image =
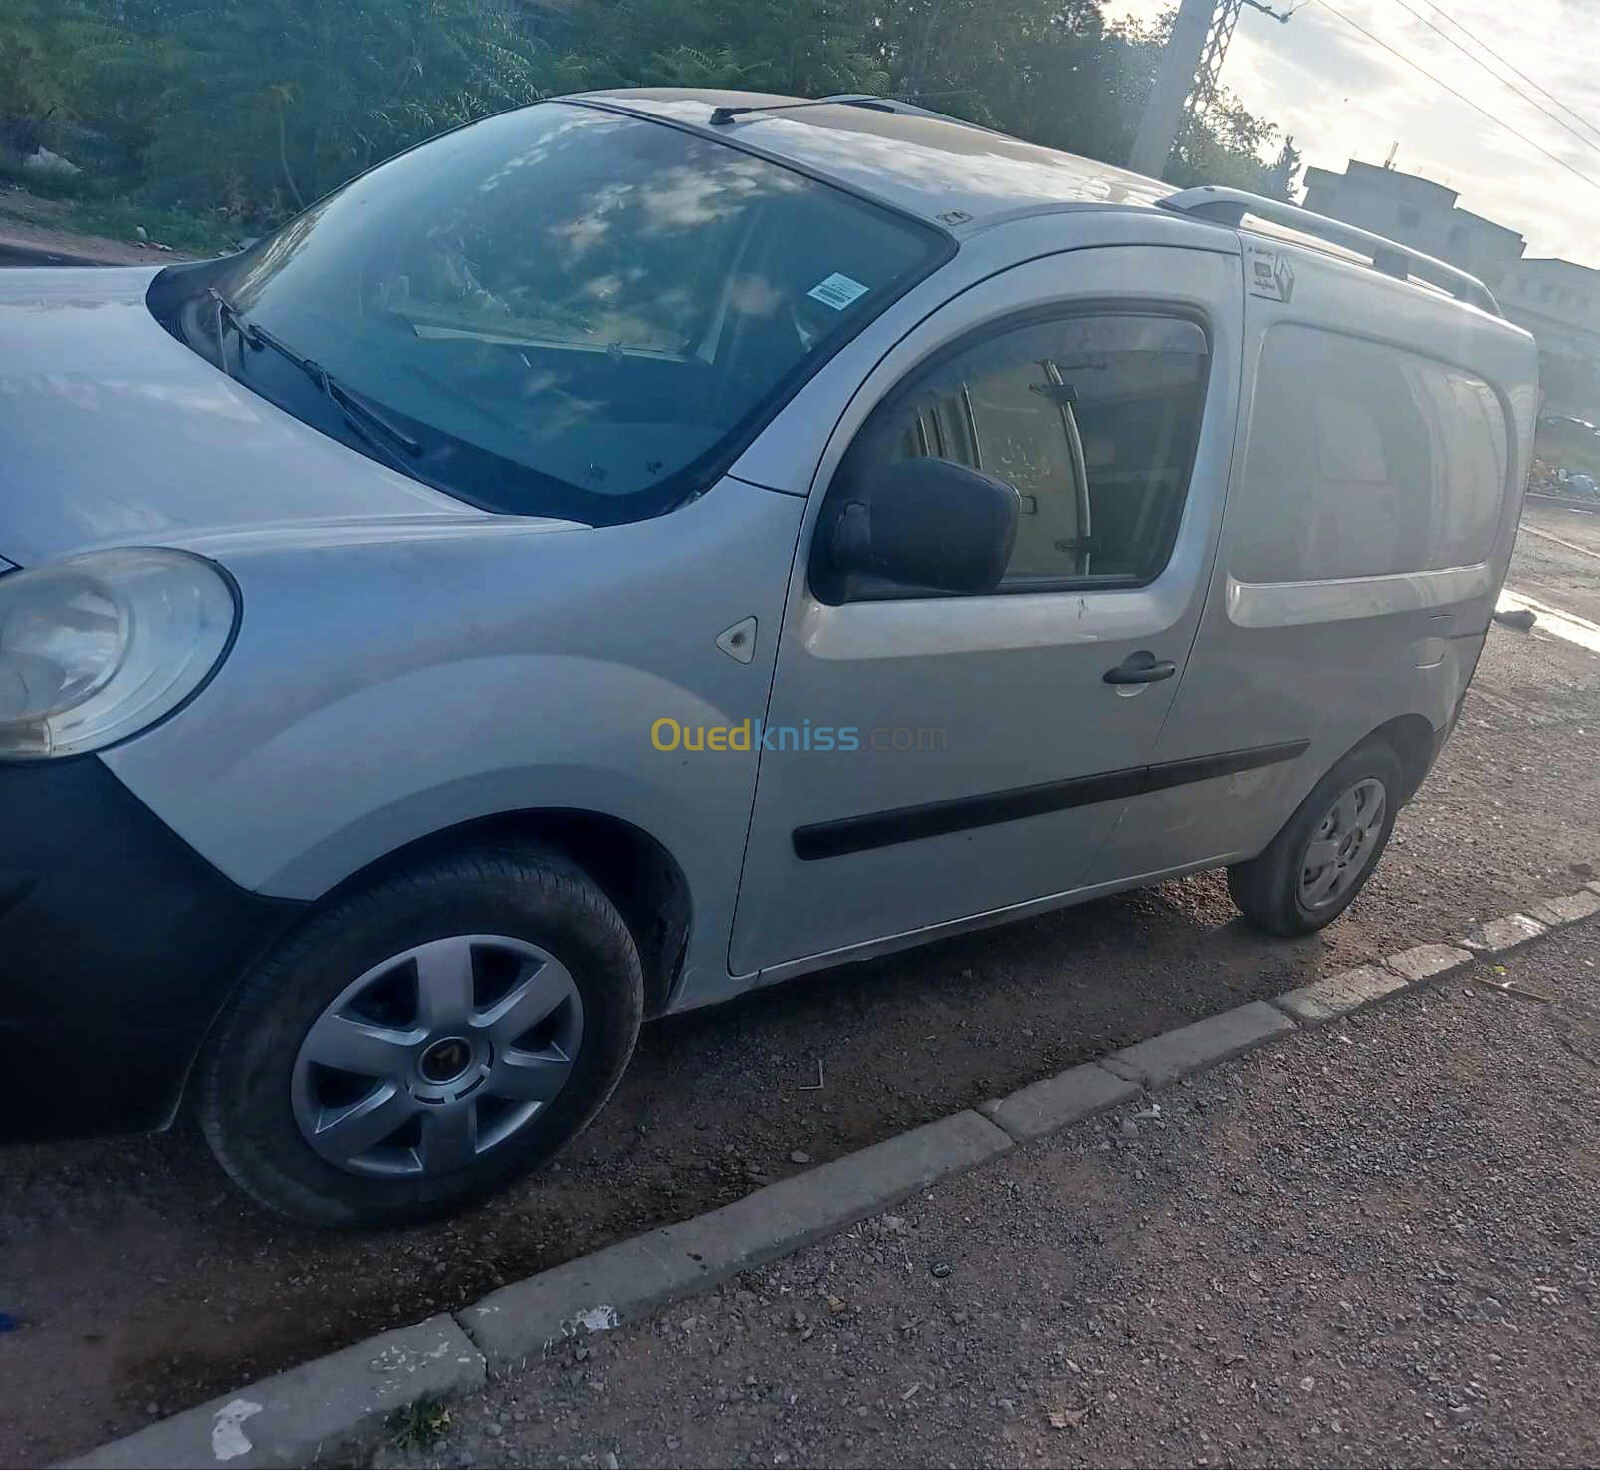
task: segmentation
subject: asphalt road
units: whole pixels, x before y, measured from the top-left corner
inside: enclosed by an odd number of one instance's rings
[[[1539,601],[1549,603],[1594,623],[1600,623],[1600,504],[1590,511],[1537,501],[1530,502],[1525,513],[1518,561],[1509,584]]]
[[[614,1102],[554,1171],[514,1189],[469,1217],[397,1235],[316,1235],[272,1220],[244,1205],[187,1127],[161,1137],[15,1149],[0,1155],[0,1307],[26,1324],[0,1338],[0,1465],[45,1462],[377,1330],[467,1303],[495,1286],[654,1225],[724,1203],[793,1168],[794,1150],[821,1161],[1182,1023],[1468,926],[1595,875],[1600,857],[1600,654],[1534,629],[1532,634],[1493,629],[1462,723],[1362,899],[1323,935],[1288,945],[1244,928],[1215,873],[819,976],[709,1012],[652,1025]],[[1556,600],[1600,588],[1600,562],[1538,537],[1523,537],[1512,576]],[[1575,543],[1600,531],[1538,508],[1527,524]]]
[[[1600,923],[1591,922],[1508,963],[1518,999],[1463,978],[1289,1041],[990,1164],[809,1250],[613,1333],[587,1334],[451,1412],[441,1443],[387,1447],[374,1461],[383,1470],[437,1466],[1248,1466],[1495,1465],[1594,1466],[1600,1456],[1600,982]]]

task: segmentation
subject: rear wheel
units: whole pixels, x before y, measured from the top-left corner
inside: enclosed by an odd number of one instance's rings
[[[1387,743],[1375,740],[1346,755],[1317,785],[1261,856],[1228,869],[1229,891],[1246,918],[1267,932],[1288,937],[1306,935],[1329,924],[1353,901],[1369,877],[1389,839],[1398,810],[1403,776],[1399,758]]]
[[[235,1181],[270,1209],[310,1224],[361,1226],[401,1224],[444,1212],[498,1187],[546,1161],[588,1123],[621,1077],[638,1033],[643,991],[640,963],[631,935],[609,900],[587,876],[553,853],[477,852],[439,861],[334,902],[281,945],[241,986],[200,1062],[200,1122],[214,1152]]]

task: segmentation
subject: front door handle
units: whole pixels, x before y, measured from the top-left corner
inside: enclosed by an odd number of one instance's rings
[[[1146,649],[1131,654],[1119,665],[1107,671],[1103,676],[1104,682],[1114,685],[1128,685],[1153,683],[1172,677],[1176,671],[1176,664],[1170,660],[1159,660]]]

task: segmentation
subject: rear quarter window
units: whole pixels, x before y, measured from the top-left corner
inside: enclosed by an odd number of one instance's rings
[[[1287,323],[1267,333],[1258,372],[1244,467],[1232,524],[1231,571],[1241,581],[1254,583],[1352,578],[1475,565],[1488,558],[1508,477],[1508,427],[1501,404],[1489,384],[1470,373],[1394,347]]]

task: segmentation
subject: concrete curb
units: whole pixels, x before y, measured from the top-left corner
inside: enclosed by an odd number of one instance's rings
[[[1547,900],[1530,906],[1529,915],[1536,921],[1551,929],[1561,928],[1589,917],[1600,911],[1600,895],[1587,889],[1577,893]]]
[[[1294,1022],[1268,1003],[1257,1001],[1167,1032],[1109,1055],[1101,1063],[1107,1070],[1152,1089],[1164,1087],[1296,1030]]]
[[[567,1335],[607,1329],[790,1253],[892,1206],[917,1191],[1151,1091],[1166,1087],[1256,1048],[1443,979],[1600,912],[1600,881],[1579,892],[1531,905],[1529,911],[1486,922],[1455,944],[1425,944],[1282,994],[1186,1025],[1049,1078],[780,1181],[718,1210],[632,1238],[501,1289],[454,1314],[374,1337],[118,1439],[64,1464],[104,1470],[313,1464],[377,1439],[393,1411],[417,1402],[467,1393],[482,1386],[488,1373],[510,1372]]]
[[[1410,984],[1417,984],[1427,980],[1437,979],[1474,962],[1474,955],[1466,949],[1433,942],[1385,958],[1383,965]]]
[[[981,1103],[977,1111],[989,1117],[1015,1139],[1021,1142],[1039,1138],[1138,1096],[1142,1090],[1138,1083],[1115,1074],[1099,1064],[1089,1063],[1029,1085],[1003,1099]]]
[[[1011,1136],[973,1111],[963,1111],[766,1187],[732,1204],[675,1225],[653,1231],[497,1291],[457,1316],[496,1372],[512,1369],[579,1327],[608,1327],[633,1319],[658,1306],[793,1251],[886,1208],[927,1185],[985,1162],[1015,1147]]]
[[[1369,965],[1342,972],[1278,996],[1271,1002],[1303,1027],[1315,1027],[1356,1011],[1408,988],[1408,982],[1399,974],[1380,965]]]
[[[484,1385],[485,1360],[451,1316],[441,1314],[415,1326],[381,1334],[166,1419],[66,1463],[87,1470],[199,1470],[225,1463],[234,1468],[311,1465],[324,1455],[345,1452],[383,1429],[388,1414],[418,1400],[463,1394]]]
[[[1486,957],[1496,957],[1508,953],[1526,943],[1547,933],[1547,927],[1523,913],[1515,913],[1479,925],[1460,941],[1461,946]]]

